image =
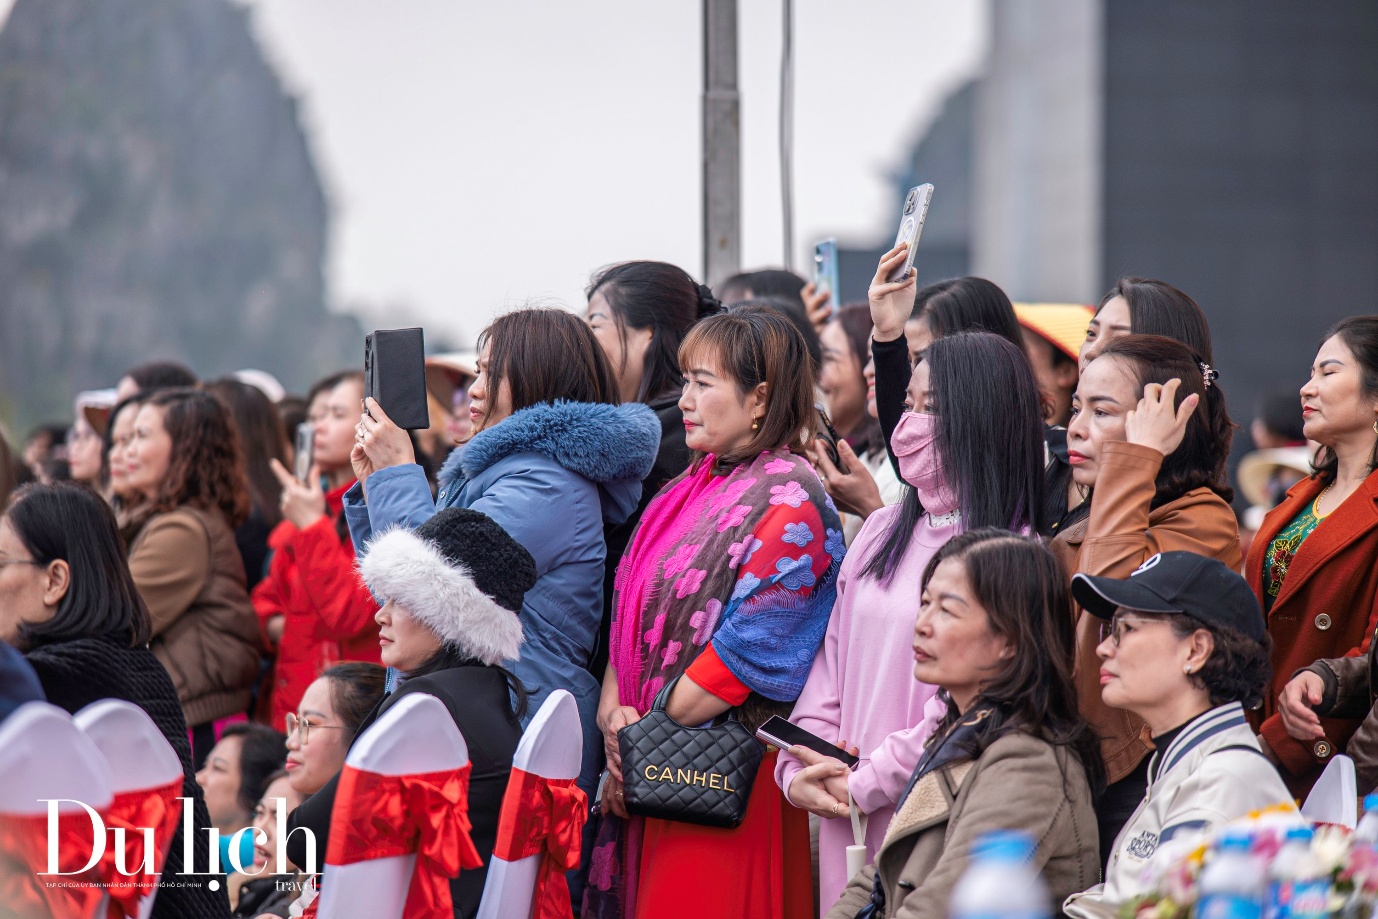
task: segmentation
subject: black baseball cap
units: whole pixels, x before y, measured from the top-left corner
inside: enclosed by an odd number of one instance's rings
[[[1207,625],[1233,629],[1255,640],[1262,640],[1265,633],[1264,617],[1258,600],[1245,579],[1220,561],[1186,551],[1173,551],[1153,555],[1126,579],[1075,575],[1071,585],[1074,598],[1086,611],[1099,618],[1110,620],[1118,608],[1152,614],[1187,614]]]

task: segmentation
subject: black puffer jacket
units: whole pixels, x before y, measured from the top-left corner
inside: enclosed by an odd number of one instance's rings
[[[47,643],[29,650],[25,656],[37,674],[49,702],[73,714],[94,701],[111,698],[127,701],[145,710],[180,758],[184,774],[182,797],[192,799],[195,834],[192,848],[196,871],[208,871],[210,856],[206,829],[211,826],[204,799],[192,771],[188,731],[175,688],[164,667],[147,647],[129,648],[126,634]],[[197,874],[183,876],[182,820],[178,821],[162,876],[179,886],[164,884],[158,892],[152,913],[153,919],[228,919],[230,913],[224,875]],[[212,881],[217,882],[214,892],[209,888]]]

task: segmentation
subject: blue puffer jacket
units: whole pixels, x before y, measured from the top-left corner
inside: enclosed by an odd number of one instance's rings
[[[362,557],[372,533],[400,525],[414,529],[443,507],[469,507],[491,516],[534,556],[539,579],[526,595],[521,615],[524,637],[518,660],[506,664],[532,693],[527,719],[554,688],[568,689],[578,701],[585,737],[581,784],[591,796],[601,767],[601,737],[595,722],[601,686],[586,668],[597,639],[601,617],[605,555],[604,526],[622,523],[637,508],[642,480],[653,466],[662,430],[655,413],[640,403],[614,405],[560,402],[523,408],[454,450],[441,468],[439,497],[434,503],[420,466],[404,465],[381,469],[367,478],[367,505],[358,483],[344,495],[344,512],[356,549]]]

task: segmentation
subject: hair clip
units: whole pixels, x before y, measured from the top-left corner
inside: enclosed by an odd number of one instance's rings
[[[1219,372],[1208,364],[1200,361],[1198,365],[1202,371],[1204,384],[1205,388],[1209,388],[1219,377]]]

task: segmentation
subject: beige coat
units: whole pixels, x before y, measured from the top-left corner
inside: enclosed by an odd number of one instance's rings
[[[171,512],[154,515],[143,524],[129,549],[129,568],[152,619],[153,633],[150,647],[172,677],[189,728],[247,710],[259,665],[260,642],[257,620],[248,596],[244,568],[232,532],[222,514],[185,505]]]
[[[1099,881],[1098,829],[1084,770],[1072,752],[1020,731],[1011,731],[993,742],[976,760],[962,760],[932,771],[916,784],[893,818],[875,862],[856,875],[827,914],[827,919],[850,919],[870,901],[873,878],[878,871],[887,906],[876,919],[946,919],[952,890],[967,866],[969,849],[979,836],[993,830],[1023,830],[1039,841],[1034,860],[1050,889],[1049,913],[1069,895],[1089,888]]]

